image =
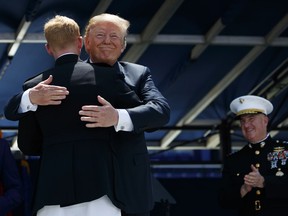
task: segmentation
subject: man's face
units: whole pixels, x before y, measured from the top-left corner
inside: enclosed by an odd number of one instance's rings
[[[88,34],[85,39],[85,48],[90,57],[91,61],[94,63],[104,63],[112,65],[116,62],[123,51],[125,47],[124,42],[124,37],[123,33],[119,27],[113,23],[109,22],[101,22],[96,25],[92,28],[90,30]]]
[[[266,115],[262,114],[248,114],[240,116],[240,121],[242,132],[244,136],[249,142],[254,143],[258,142],[266,137],[267,133],[268,118]]]

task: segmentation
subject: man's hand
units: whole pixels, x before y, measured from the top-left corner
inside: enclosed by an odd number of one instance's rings
[[[240,193],[242,198],[249,192],[252,190],[252,186],[246,185],[248,184],[243,184],[240,189]]]
[[[264,178],[260,173],[258,169],[253,165],[251,165],[251,169],[252,171],[248,174],[244,176],[244,184],[241,186],[240,191],[241,197],[244,197],[247,193],[251,191],[253,187],[263,188],[264,187],[264,183],[265,179]]]
[[[117,125],[118,121],[118,112],[110,103],[100,96],[97,97],[97,98],[99,102],[102,106],[92,105],[86,105],[81,108],[83,109],[79,111],[79,113],[81,117],[81,121],[88,122],[85,126],[89,128],[102,127],[108,127]]]
[[[64,100],[69,93],[69,92],[66,88],[66,87],[51,85],[50,84],[54,78],[50,75],[47,79],[41,82],[31,89],[29,93],[29,98],[32,104],[45,106],[43,105],[57,105],[61,104],[62,100]]]
[[[265,179],[264,178],[260,173],[257,168],[253,165],[251,165],[251,170],[252,170],[249,174],[244,176],[244,183],[252,187],[264,188],[262,187],[264,187],[264,183]]]

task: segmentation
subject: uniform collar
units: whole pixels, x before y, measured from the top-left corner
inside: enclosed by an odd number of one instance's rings
[[[56,65],[61,65],[69,63],[75,62],[75,63],[79,61],[79,56],[76,54],[67,54],[63,55],[56,59],[55,64]]]
[[[259,141],[260,142],[254,143],[250,143],[248,144],[249,148],[255,149],[255,148],[259,149],[257,148],[263,148],[267,142],[267,141],[271,139],[270,134],[267,134],[267,135],[264,139]]]

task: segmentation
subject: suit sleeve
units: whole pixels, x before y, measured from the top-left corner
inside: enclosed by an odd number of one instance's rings
[[[20,175],[14,158],[11,152],[8,144],[1,139],[0,142],[0,155],[1,163],[0,161],[1,169],[1,176],[2,182],[4,189],[4,194],[0,196],[0,215],[4,215],[8,212],[9,212],[18,206],[22,202],[21,191],[21,186],[22,188],[21,182]]]
[[[170,116],[170,108],[166,99],[160,92],[157,88],[154,83],[149,69],[147,67],[146,70],[141,76],[139,82],[139,89],[137,93],[138,96],[142,102],[142,104],[132,108],[128,108],[127,110],[130,116],[134,126],[134,131],[137,133],[146,130],[152,130],[155,128],[160,127],[168,123]]]
[[[34,112],[30,111],[23,113],[18,113],[18,108],[19,108],[24,91],[37,85],[43,79],[41,74],[26,81],[23,85],[23,91],[17,95],[13,96],[5,107],[4,110],[5,117],[9,120],[19,120],[18,125],[18,136],[17,140],[19,149],[26,155],[41,155],[42,149],[42,135],[40,127],[38,123]]]
[[[18,111],[21,101],[21,97],[22,99],[23,92],[22,92],[13,96],[8,102],[5,106],[4,108],[4,112],[5,118],[9,120],[16,121],[23,117],[27,115],[27,113],[19,113]]]
[[[19,93],[13,96],[4,107],[4,114],[6,119],[14,121],[17,121],[23,117],[30,114],[32,112],[19,113],[18,110],[20,106],[21,101],[24,91],[35,86],[40,82],[42,81],[42,75],[40,74],[25,81],[22,87],[22,92]]]

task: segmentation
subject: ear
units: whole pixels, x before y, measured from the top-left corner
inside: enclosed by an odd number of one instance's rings
[[[53,56],[53,53],[48,43],[44,45],[46,46],[45,47],[48,54]]]
[[[269,117],[265,115],[264,118],[264,120],[263,120],[265,124],[266,128],[269,122]]]
[[[127,44],[126,37],[124,37],[124,40],[122,45],[121,54],[126,48]]]
[[[86,36],[84,36],[84,46],[87,53],[89,54],[90,52],[89,38]]]
[[[81,51],[83,44],[83,40],[82,36],[79,36],[78,41],[78,49],[80,49]]]

